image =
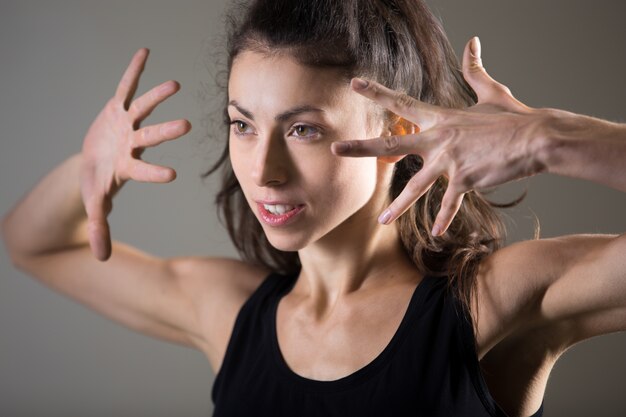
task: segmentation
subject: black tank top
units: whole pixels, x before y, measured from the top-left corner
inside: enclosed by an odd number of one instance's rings
[[[333,381],[317,381],[300,376],[289,368],[280,351],[276,334],[276,311],[280,298],[291,290],[298,276],[285,276],[271,273],[244,304],[238,314],[222,365],[215,379],[212,394],[214,405],[214,417],[249,416],[342,416],[386,416],[507,417],[506,413],[494,401],[480,372],[471,323],[460,303],[447,288],[445,278],[425,277],[415,289],[406,312],[396,332],[387,346],[373,361],[352,374]],[[543,416],[543,404],[532,417]]]

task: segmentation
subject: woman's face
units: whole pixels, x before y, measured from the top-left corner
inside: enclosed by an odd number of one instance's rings
[[[288,54],[269,55],[246,51],[237,56],[232,67],[228,88],[229,97],[228,112],[231,124],[229,138],[230,161],[247,201],[263,228],[271,244],[279,250],[297,251],[321,239],[346,239],[350,229],[366,222],[374,222],[381,207],[373,197],[389,176],[383,178],[377,158],[350,158],[334,156],[329,147],[333,141],[381,136],[383,119],[375,116],[373,105],[351,90],[348,82],[340,77],[337,71],[329,69],[315,69],[300,65]]]

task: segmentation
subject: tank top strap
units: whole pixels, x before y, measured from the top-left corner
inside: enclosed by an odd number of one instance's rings
[[[305,378],[290,370],[279,350],[275,329],[277,304],[281,297],[293,288],[299,275],[289,276],[273,273],[266,278],[243,305],[237,317],[221,369],[215,379],[212,394],[216,415],[297,415],[301,416],[334,415],[406,415],[408,409],[412,415],[494,417],[508,417],[491,396],[481,373],[477,357],[471,320],[445,277],[426,276],[415,288],[404,317],[389,343],[380,354],[368,364],[351,374],[335,380],[321,381]],[[531,417],[540,417],[543,412],[543,406]]]
[[[260,299],[280,294],[289,288],[294,284],[298,274],[283,275],[277,272],[271,272],[263,281],[246,302],[246,304],[251,304]]]
[[[267,324],[263,321],[267,317],[268,309],[274,298],[279,296],[293,286],[298,274],[285,275],[277,272],[271,272],[248,298],[241,307],[236,317],[221,366],[216,375],[211,392],[214,401],[223,383],[224,375],[229,373],[233,363],[246,357],[248,353],[245,349],[250,346],[251,339],[259,342],[259,338],[268,332],[262,329]]]

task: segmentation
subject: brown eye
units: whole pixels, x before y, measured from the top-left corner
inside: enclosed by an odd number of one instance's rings
[[[307,126],[300,125],[295,128],[296,133],[300,136],[306,136],[306,135],[309,131],[309,127]]]
[[[245,133],[247,126],[244,122],[240,121],[236,121],[235,124],[236,130],[240,133]]]
[[[293,129],[293,133],[295,136],[302,137],[308,137],[316,135],[318,133],[318,129],[314,127],[306,125],[296,125]]]
[[[234,126],[234,130],[233,128],[235,134],[245,134],[249,133],[250,128],[248,124],[240,120],[236,120],[231,122],[232,123],[230,124]]]

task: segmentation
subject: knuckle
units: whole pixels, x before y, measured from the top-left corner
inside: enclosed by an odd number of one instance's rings
[[[414,103],[414,99],[412,97],[405,93],[398,93],[396,96],[395,103],[398,108],[408,108],[412,107]]]
[[[477,57],[475,57],[471,59],[470,63],[469,70],[471,73],[480,72],[484,71],[483,62],[482,64],[482,59]]]
[[[453,121],[461,112],[456,109],[447,109],[444,111],[439,111],[435,113],[432,117],[432,124],[436,126],[440,126],[445,123],[449,123]]]
[[[452,184],[455,190],[462,192],[466,192],[474,187],[475,179],[473,175],[465,170],[460,170],[457,174],[454,179]]]
[[[458,137],[459,133],[458,129],[454,127],[445,127],[441,129],[441,136],[446,139],[450,141],[453,141]]]
[[[131,178],[135,180],[143,178],[145,173],[143,168],[140,164],[135,162],[129,168],[129,178]]]
[[[147,143],[150,137],[151,133],[151,128],[149,127],[144,127],[139,131],[140,133],[140,143],[138,144],[139,146],[143,145]]]
[[[390,135],[392,136],[385,137],[384,140],[385,149],[388,151],[394,151],[398,149],[399,147],[399,140],[397,136],[395,135]]]
[[[447,166],[452,164],[454,163],[454,159],[452,154],[449,148],[445,147],[439,151],[436,157],[436,161],[438,164],[442,164]]]
[[[345,141],[346,145],[350,146],[349,147],[349,151],[353,152],[351,151],[357,152],[363,150],[363,145],[362,141],[358,140],[352,140],[348,141]]]

